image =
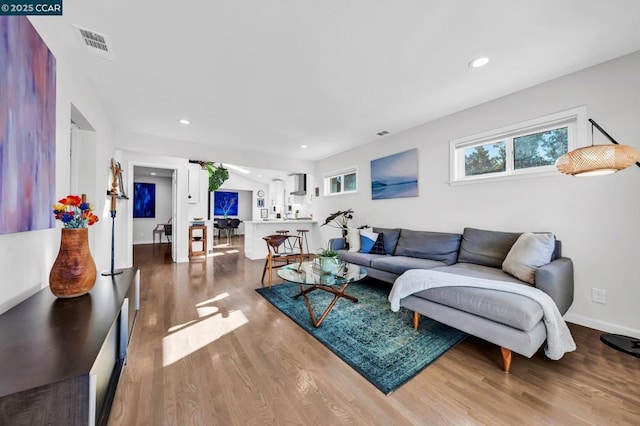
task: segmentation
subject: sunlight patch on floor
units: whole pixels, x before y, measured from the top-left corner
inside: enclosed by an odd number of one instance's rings
[[[198,320],[192,320],[182,324],[176,325],[169,328],[168,332],[174,332],[190,325],[197,321]]]
[[[211,315],[213,315],[219,311],[220,310],[216,307],[200,307],[196,308],[197,313],[200,318]]]
[[[200,302],[195,305],[196,307],[200,307],[210,303],[222,300],[230,296],[227,292],[226,292],[224,292],[210,299]]]
[[[188,326],[163,338],[162,344],[163,350],[163,366],[167,367],[180,360],[205,347],[225,335],[248,323],[248,318],[239,310],[234,311],[230,311],[226,317],[218,313],[204,319],[194,321]]]

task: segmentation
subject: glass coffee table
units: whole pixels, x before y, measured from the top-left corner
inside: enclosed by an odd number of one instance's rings
[[[301,291],[294,298],[303,296],[311,318],[312,323],[316,328],[320,326],[339,298],[344,298],[358,303],[358,299],[350,295],[345,292],[349,284],[359,281],[366,277],[367,273],[366,269],[358,265],[347,263],[342,263],[337,273],[323,273],[312,261],[292,264],[283,267],[278,270],[278,275],[283,279],[289,282],[299,284]],[[334,294],[334,298],[322,314],[317,320],[307,294],[316,290],[320,290]]]

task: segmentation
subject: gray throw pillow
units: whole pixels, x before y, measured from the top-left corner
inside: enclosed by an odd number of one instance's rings
[[[521,280],[530,284],[535,284],[535,274],[538,268],[549,263],[555,247],[555,239],[552,233],[543,233],[535,234],[527,232],[522,234],[512,246],[502,265],[502,269],[509,274]]]

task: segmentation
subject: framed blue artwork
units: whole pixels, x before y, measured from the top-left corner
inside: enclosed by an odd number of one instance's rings
[[[214,210],[213,212],[214,216],[238,216],[238,192],[216,191],[214,193]]]
[[[133,216],[135,218],[155,218],[155,184],[151,183],[146,183],[134,182],[134,201],[133,205],[134,209]]]
[[[380,199],[414,197],[418,197],[418,163],[417,148],[371,161],[371,188],[373,200]]]
[[[56,60],[26,16],[0,16],[0,234],[6,234],[51,228],[55,227],[55,220],[51,205],[56,202],[55,172],[56,96]]]

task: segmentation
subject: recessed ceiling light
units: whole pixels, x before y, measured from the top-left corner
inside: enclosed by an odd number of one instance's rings
[[[151,172],[150,175],[155,176],[156,176],[156,173],[155,172]]]
[[[489,62],[489,58],[487,57],[479,57],[474,59],[469,63],[469,67],[474,68],[479,68],[484,66]]]
[[[300,145],[300,148],[304,149],[308,148],[308,146],[303,144],[304,145]]]
[[[186,119],[181,119],[178,121],[182,124],[187,125],[191,124],[190,120]]]

